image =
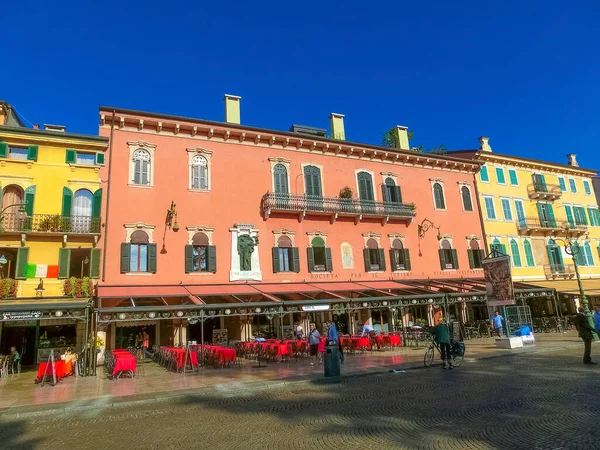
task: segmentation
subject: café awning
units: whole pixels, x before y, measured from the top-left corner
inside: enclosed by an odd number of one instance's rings
[[[29,320],[59,319],[76,319],[85,320],[86,316],[86,308],[93,306],[89,298],[78,298],[56,297],[41,298],[33,297],[31,298],[20,298],[0,301],[0,321]]]
[[[579,297],[580,293],[577,280],[557,280],[551,281],[528,282],[528,284],[539,288],[556,290],[560,294]],[[587,296],[600,296],[600,279],[585,279],[581,280],[582,285],[584,292]]]

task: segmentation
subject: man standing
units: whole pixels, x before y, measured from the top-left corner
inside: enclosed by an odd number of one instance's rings
[[[493,332],[496,336],[501,337],[503,334],[503,324],[504,318],[500,315],[498,311],[495,311],[494,316],[493,318],[492,316],[491,323],[493,328]]]
[[[315,365],[311,358],[318,357],[318,350],[320,339],[320,335],[318,331],[314,322],[310,323],[310,331],[308,336],[308,340],[310,351],[309,355],[311,360],[310,365]]]
[[[328,321],[327,320],[328,329],[327,327],[327,332],[328,344],[332,345],[333,344],[337,344],[338,338],[338,336],[336,326],[334,322]]]
[[[433,329],[433,333],[435,341],[439,346],[440,348],[441,357],[443,362],[443,369],[453,369],[453,365],[451,353],[450,340],[450,334],[449,330],[448,325],[444,322],[443,317],[440,317],[437,325]]]
[[[583,364],[598,364],[591,361],[591,343],[593,339],[593,335],[596,331],[589,323],[588,318],[583,307],[578,307],[578,313],[576,317],[576,326],[580,336],[584,343],[584,351]]]

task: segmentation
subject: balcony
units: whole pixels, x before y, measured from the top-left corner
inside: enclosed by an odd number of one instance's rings
[[[556,264],[551,264],[549,265],[545,265],[543,266],[546,279],[551,280],[562,278],[563,279],[572,279],[575,275],[574,265]]]
[[[81,216],[66,216],[47,214],[35,214],[31,216],[15,213],[4,214],[0,223],[0,233],[28,233],[51,234],[100,234],[101,219],[97,217]]]
[[[556,220],[542,219],[535,217],[528,217],[526,218],[517,220],[517,227],[519,234],[524,235],[540,234],[545,235],[549,235],[564,231],[564,227],[556,223]]]
[[[298,214],[301,222],[307,214],[328,216],[333,224],[338,217],[353,217],[356,223],[360,222],[363,217],[381,219],[383,225],[390,220],[412,221],[415,216],[415,205],[411,203],[398,203],[370,201],[332,197],[326,197],[271,193],[267,192],[261,200],[261,208],[265,221],[273,212]]]
[[[552,200],[556,200],[562,196],[562,190],[559,185],[540,183],[532,183],[527,186],[529,198],[531,199]]]

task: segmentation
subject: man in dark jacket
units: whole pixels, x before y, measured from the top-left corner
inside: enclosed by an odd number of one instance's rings
[[[432,331],[435,341],[440,347],[441,356],[443,363],[443,369],[453,369],[453,361],[451,353],[450,340],[450,334],[448,326],[441,316],[439,319],[438,325],[435,326]]]
[[[591,343],[593,339],[593,333],[596,332],[594,328],[589,322],[588,318],[583,307],[578,307],[578,313],[576,317],[576,324],[579,334],[584,343],[584,351],[583,364],[598,364],[591,361]]]

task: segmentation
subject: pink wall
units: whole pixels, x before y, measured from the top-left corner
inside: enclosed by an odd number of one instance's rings
[[[259,229],[259,253],[263,282],[289,281],[408,278],[482,277],[482,270],[469,270],[466,236],[472,234],[482,237],[472,173],[351,159],[279,148],[260,147],[250,143],[197,139],[115,127],[110,158],[113,158],[108,223],[108,241],[103,243],[107,260],[104,284],[172,284],[229,283],[231,255],[231,228],[236,223],[252,223]],[[373,172],[377,199],[381,200],[381,171],[397,173],[404,201],[416,203],[416,217],[410,225],[393,221],[383,226],[379,220],[364,221],[356,225],[353,220],[340,218],[333,224],[325,217],[308,216],[300,223],[296,214],[274,214],[265,221],[260,213],[261,198],[268,191],[272,191],[271,164],[268,157],[282,157],[290,160],[290,192],[302,194],[304,186],[301,163],[322,165],[323,195],[337,197],[340,189],[347,185],[356,191],[355,169],[366,169]],[[121,275],[119,266],[120,244],[125,241],[126,232],[123,225],[134,221],[155,225],[154,242],[158,244],[157,274],[151,275]],[[196,225],[214,227],[213,242],[217,249],[217,274],[189,275],[184,272],[184,250],[188,237],[186,227]],[[156,145],[154,188],[128,187],[129,169],[129,148],[126,142],[140,140]],[[300,248],[301,273],[273,273],[271,251],[275,243],[272,231],[283,228],[295,231],[295,246]],[[432,229],[421,243],[423,257],[418,256],[417,224],[426,217],[440,226],[440,232],[453,236],[453,247],[458,250],[460,268],[456,271],[442,271],[439,265],[437,232]],[[198,147],[212,151],[211,166],[211,192],[205,193],[188,191],[188,149]],[[310,274],[307,269],[306,249],[309,240],[306,233],[316,230],[328,233],[327,246],[332,249],[334,273]],[[381,244],[386,250],[387,271],[383,274],[365,273],[362,252],[365,243],[361,233],[381,233]],[[389,264],[389,232],[406,234],[405,243],[411,254],[412,270],[392,275]],[[166,254],[160,254],[166,211],[173,199],[177,205],[179,232],[166,231]],[[444,179],[447,211],[434,210],[430,178]],[[470,182],[474,212],[464,212],[457,182]],[[343,241],[350,243],[354,253],[354,269],[342,270],[340,245]],[[102,179],[108,179],[108,159],[101,173]],[[100,135],[110,136],[110,128],[100,127]]]

